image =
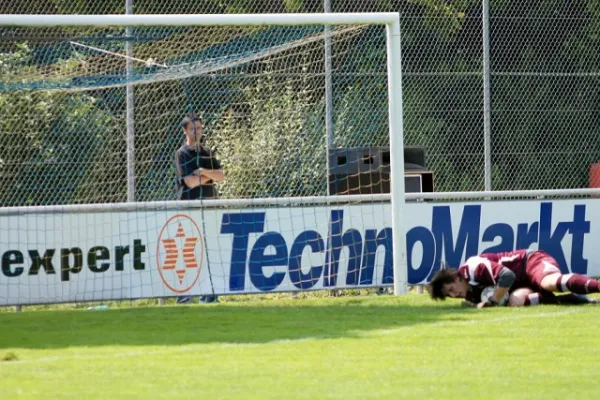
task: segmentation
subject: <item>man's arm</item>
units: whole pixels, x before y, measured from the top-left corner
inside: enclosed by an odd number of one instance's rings
[[[200,171],[198,175],[203,176],[208,178],[214,182],[219,182],[224,180],[224,175],[220,161],[215,157],[212,156],[212,152],[209,150],[207,150],[208,157],[203,157]]]
[[[205,176],[200,176],[195,173],[192,175],[184,177],[184,181],[187,187],[190,188],[194,188],[207,183],[210,181],[210,178],[204,177]]]
[[[200,176],[208,178],[208,180],[211,180],[215,182],[219,182],[224,180],[224,174],[222,169],[204,169],[202,168],[198,170],[200,174]]]
[[[224,175],[222,170],[212,170],[200,168],[195,170],[193,174],[189,176],[184,177],[185,185],[190,188],[194,188],[201,185],[206,184],[212,181],[215,182],[224,181]]]
[[[199,176],[195,175],[195,171],[192,169],[195,165],[190,158],[185,152],[177,151],[175,154],[175,162],[177,171],[177,175],[184,181],[185,185],[189,188],[195,188],[201,184]]]

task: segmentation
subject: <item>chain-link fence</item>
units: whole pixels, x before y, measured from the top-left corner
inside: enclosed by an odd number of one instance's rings
[[[489,33],[490,131],[485,132],[483,1],[375,1],[297,0],[179,1],[130,0],[135,14],[321,12],[327,7],[334,12],[401,12],[405,144],[426,147],[427,167],[435,173],[435,191],[477,191],[485,189],[488,174],[492,190],[575,188],[588,187],[590,165],[598,160],[600,129],[600,12],[594,0],[536,2],[511,0],[489,0]],[[157,76],[161,60],[177,60],[178,65],[216,59],[215,54],[239,57],[221,73],[193,73],[189,77],[134,86],[134,192],[136,201],[169,200],[176,197],[173,155],[183,139],[178,123],[189,109],[202,113],[209,131],[209,142],[222,160],[228,178],[219,189],[222,197],[327,195],[326,151],[328,139],[335,148],[387,146],[387,83],[383,32],[369,28],[350,31],[331,42],[332,68],[325,66],[324,34],[304,31],[280,33],[266,29],[225,30],[207,35],[206,31],[191,29],[134,30],[133,64]],[[3,29],[0,45],[0,129],[0,206],[22,205],[121,202],[127,200],[127,126],[126,59],[106,53],[125,54],[126,32],[99,32],[58,29],[47,33]],[[1,2],[0,14],[125,14],[126,0],[86,2],[41,0]],[[75,93],[61,81],[62,92],[20,90],[15,86],[22,76],[24,62],[37,83],[46,84],[56,78],[70,77],[69,85],[84,87],[98,71],[116,87],[103,83]],[[307,44],[259,56],[258,52],[309,38]],[[85,62],[72,64],[60,54],[74,54],[74,46]],[[486,140],[489,140],[491,170],[486,174]],[[327,127],[326,101],[332,105],[332,125]],[[269,47],[251,47],[267,36]],[[331,77],[331,98],[325,93],[327,76]],[[275,126],[273,120],[287,121],[287,125]]]

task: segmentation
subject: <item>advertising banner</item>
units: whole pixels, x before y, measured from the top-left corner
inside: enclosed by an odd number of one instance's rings
[[[95,300],[127,299],[207,294],[227,294],[384,286],[393,284],[393,268],[391,215],[389,202],[371,204],[229,209],[204,208],[122,211],[31,213],[0,216],[0,251],[1,261],[0,284],[0,305],[48,303]],[[456,202],[448,203],[411,202],[406,204],[405,215],[409,284],[426,283],[439,268],[441,260],[456,268],[469,256],[484,252],[508,251],[519,248],[544,249],[555,257],[563,270],[600,277],[600,199],[581,200]]]

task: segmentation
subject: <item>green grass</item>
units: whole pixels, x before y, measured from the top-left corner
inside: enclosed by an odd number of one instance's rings
[[[25,398],[160,399],[383,399],[421,398],[428,399],[531,399],[600,398],[599,359],[600,307],[593,305],[574,307],[539,307],[515,309],[504,308],[479,310],[461,308],[454,302],[435,304],[424,295],[408,295],[403,297],[385,296],[269,300],[202,305],[124,308],[105,311],[67,310],[47,310],[0,314],[0,361],[0,391],[0,399]]]

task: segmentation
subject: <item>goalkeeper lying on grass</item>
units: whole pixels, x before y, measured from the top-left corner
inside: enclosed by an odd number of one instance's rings
[[[465,263],[457,269],[443,269],[437,272],[428,286],[428,290],[432,298],[443,300],[447,297],[458,298],[463,298],[470,303],[477,304],[478,308],[490,307],[500,305],[508,294],[517,292],[513,300],[513,305],[556,304],[578,304],[598,301],[580,295],[600,292],[600,283],[592,278],[577,274],[562,274],[555,259],[545,252],[537,251],[518,250],[513,252],[499,253],[488,253],[468,258]],[[484,289],[491,286],[495,287],[494,293],[481,302],[481,294]],[[564,292],[571,291],[570,295],[556,296],[553,292]],[[531,293],[517,290],[523,288],[531,289]]]

